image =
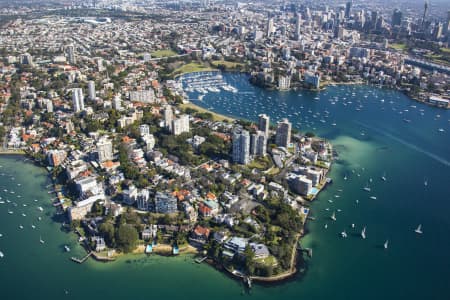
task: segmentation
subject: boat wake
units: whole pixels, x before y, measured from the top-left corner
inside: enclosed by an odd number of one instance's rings
[[[435,154],[421,148],[413,144],[402,139],[387,132],[379,129],[358,121],[353,121],[357,124],[366,128],[374,131],[385,136],[402,144],[407,147],[423,154],[448,167],[450,167],[450,161],[447,160]]]

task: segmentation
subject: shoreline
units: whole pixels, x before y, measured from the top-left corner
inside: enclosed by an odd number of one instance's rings
[[[231,117],[226,116],[215,112],[206,108],[204,108],[190,101],[186,103],[184,103],[179,105],[179,107],[185,109],[187,108],[194,109],[201,113],[208,113],[212,114],[214,120],[217,121],[225,121],[232,122],[236,121],[236,119]]]

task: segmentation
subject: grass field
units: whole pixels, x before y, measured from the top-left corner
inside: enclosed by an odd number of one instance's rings
[[[171,75],[173,76],[182,74],[187,73],[204,71],[208,71],[217,70],[214,68],[212,68],[202,64],[194,62],[193,62],[191,63],[190,63],[183,65],[175,70]]]
[[[171,56],[177,55],[178,54],[174,51],[169,49],[164,49],[166,50],[158,50],[151,53],[151,56],[154,58],[170,57]]]
[[[189,108],[197,110],[197,111],[202,113],[206,112],[212,114],[214,122],[215,121],[225,121],[231,122],[235,120],[233,118],[218,114],[203,108],[192,103],[186,103],[179,106],[184,109]]]
[[[390,47],[391,47],[397,50],[405,51],[406,49],[406,44],[400,43],[392,43],[391,45],[390,43]]]
[[[449,54],[450,54],[450,48],[440,48],[441,52],[443,52]]]
[[[244,64],[235,62],[232,62],[220,60],[214,60],[216,61],[212,61],[212,65],[216,67],[220,66],[218,65],[223,65],[228,69],[234,69],[238,66],[244,67]]]

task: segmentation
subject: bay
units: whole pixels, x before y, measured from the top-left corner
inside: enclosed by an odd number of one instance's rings
[[[76,245],[76,237],[61,230],[61,224],[54,220],[50,194],[46,186],[50,183],[44,170],[24,161],[21,156],[0,156],[0,198],[12,201],[0,205],[0,249],[5,255],[0,261],[1,299],[92,299],[97,298],[122,299],[126,297],[141,299],[166,297],[170,299],[233,299],[237,298],[270,299],[380,299],[450,299],[448,283],[450,276],[450,198],[449,173],[450,150],[450,112],[413,102],[401,93],[369,86],[336,86],[319,93],[303,91],[282,92],[262,90],[249,84],[246,75],[224,73],[224,80],[238,89],[238,93],[224,92],[207,94],[202,101],[193,100],[196,104],[220,113],[256,121],[259,113],[270,114],[273,123],[286,116],[302,132],[311,131],[330,140],[340,155],[330,174],[334,181],[311,206],[316,220],[308,223],[309,234],[302,240],[303,246],[313,248],[313,258],[307,260],[306,274],[279,285],[269,286],[256,285],[248,294],[241,283],[233,280],[205,264],[197,264],[189,257],[127,256],[114,263],[99,263],[89,260],[81,266],[70,261],[70,256],[82,257],[85,251]],[[423,226],[423,235],[417,235],[414,230],[420,222]],[[350,236],[346,239],[340,238],[339,233],[345,229]],[[359,233],[365,225],[367,238],[362,240]],[[389,247],[386,251],[381,245],[389,238]],[[71,247],[71,253],[63,252],[65,243]],[[370,194],[362,189],[368,182],[371,189]],[[333,222],[329,217],[336,210],[337,221]],[[191,99],[197,99],[198,94],[192,92]],[[385,172],[387,181],[379,179]],[[38,242],[41,237],[45,244]]]

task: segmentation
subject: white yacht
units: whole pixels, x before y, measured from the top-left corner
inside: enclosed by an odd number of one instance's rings
[[[390,241],[386,240],[384,244],[384,249],[387,249],[388,247],[388,242]]]
[[[42,212],[43,210],[43,209],[40,205],[37,209]]]
[[[64,245],[65,250],[66,252],[70,252],[70,249],[68,245]]]
[[[341,233],[341,237],[346,238],[347,237],[347,233],[344,231],[342,232]]]
[[[333,221],[337,221],[336,220],[335,212],[333,212],[332,216],[330,217]]]
[[[43,238],[40,237],[40,243],[43,244],[45,243],[45,241],[41,239]]]
[[[366,227],[364,227],[361,233],[361,237],[364,239],[366,239],[366,233],[365,235]]]
[[[423,233],[422,230],[422,224],[418,224],[420,225],[414,230],[417,234],[422,234]]]
[[[375,200],[378,198],[375,196],[371,196],[370,199]]]
[[[384,181],[388,180],[386,178],[386,174],[385,171],[381,177],[382,180]]]
[[[4,256],[3,252],[0,251],[0,258],[3,258]]]

